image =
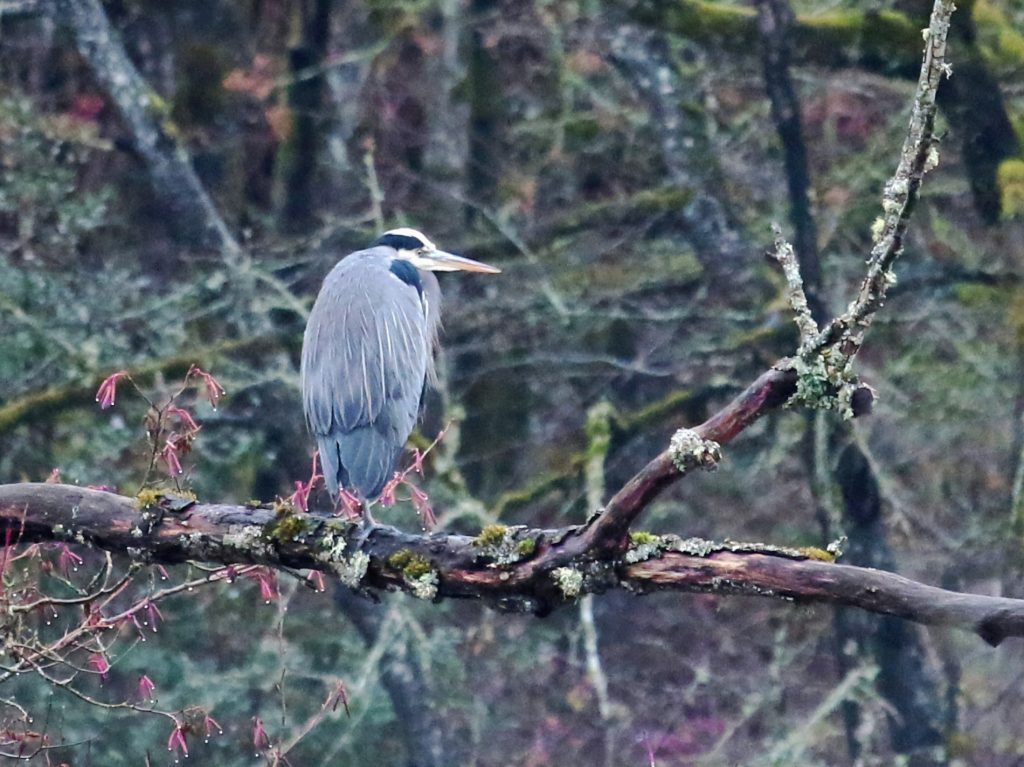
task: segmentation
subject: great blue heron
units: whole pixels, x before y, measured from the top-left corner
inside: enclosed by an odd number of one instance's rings
[[[301,366],[301,384],[306,420],[317,441],[324,478],[333,502],[337,502],[341,487],[357,494],[362,502],[365,523],[373,524],[367,504],[378,496],[391,478],[416,420],[427,378],[433,375],[433,355],[437,343],[440,315],[440,286],[432,272],[460,270],[498,274],[500,269],[440,250],[420,232],[406,227],[387,231],[368,248],[346,255],[328,274],[311,311],[304,335]]]

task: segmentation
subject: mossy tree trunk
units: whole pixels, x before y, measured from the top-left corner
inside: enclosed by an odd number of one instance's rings
[[[918,633],[904,623],[885,617],[857,615],[843,608],[836,608],[840,616],[837,622],[856,644],[859,654],[871,654],[878,666],[877,687],[893,709],[888,718],[893,751],[908,756],[911,764],[917,767],[946,764],[942,736],[943,712],[937,684]],[[844,526],[850,541],[845,560],[856,565],[890,571],[896,570],[894,557],[886,535],[879,486],[868,460],[855,442],[849,441],[840,452],[835,476],[842,497]]]
[[[471,20],[467,34],[468,60],[466,91],[470,111],[468,128],[469,134],[466,179],[466,191],[468,202],[465,213],[467,223],[473,223],[478,217],[478,206],[492,207],[496,201],[499,168],[498,153],[502,98],[497,55],[486,39],[488,27],[494,21],[499,5],[498,0],[470,0]]]

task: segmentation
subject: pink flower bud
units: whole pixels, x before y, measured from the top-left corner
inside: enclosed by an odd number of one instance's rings
[[[157,631],[159,623],[163,621],[163,616],[156,604],[151,601],[146,601],[145,608],[147,615],[147,622],[155,633]]]
[[[317,591],[324,592],[326,589],[324,578],[322,572],[315,570],[310,570],[307,576],[307,579]]]
[[[362,507],[362,503],[356,495],[346,489],[342,489],[339,494],[338,504],[339,508],[348,520],[357,519],[361,517]]]
[[[166,410],[167,415],[177,417],[185,430],[193,432],[198,432],[200,427],[190,412],[171,404]]]
[[[225,390],[213,375],[194,365],[188,371],[187,377],[195,376],[201,378],[204,384],[207,397],[214,408],[217,407],[220,397],[226,393]]]
[[[75,569],[83,563],[83,558],[70,549],[67,543],[62,543],[58,545],[60,552],[58,559],[59,565],[66,575],[70,569]]]
[[[161,456],[166,464],[169,474],[173,477],[179,476],[184,472],[178,455],[179,447],[176,434],[172,434],[166,441]]]
[[[137,690],[140,700],[154,700],[155,685],[148,675],[142,675],[138,683]]]
[[[121,379],[129,376],[128,371],[119,371],[104,379],[96,393],[96,400],[100,405],[101,409],[106,409],[115,405],[116,390],[117,384]]]
[[[94,671],[100,675],[101,680],[105,681],[110,668],[109,662],[103,654],[99,653],[95,653],[88,659],[88,664]]]
[[[179,750],[186,758],[189,754],[184,729],[182,724],[178,723],[172,732],[167,745],[169,751]]]
[[[436,517],[434,513],[427,494],[411,483],[407,483],[411,491],[413,504],[421,519],[424,529],[431,530],[436,524]]]
[[[221,725],[210,715],[207,713],[204,720],[206,736],[209,737],[213,734],[213,730],[216,729],[221,735],[224,731]]]
[[[259,717],[253,717],[253,741],[254,747],[258,752],[270,746],[270,740],[263,723]]]
[[[382,506],[386,507],[390,507],[394,505],[396,501],[395,491],[401,478],[397,472],[394,477],[385,485],[380,495],[379,500]]]

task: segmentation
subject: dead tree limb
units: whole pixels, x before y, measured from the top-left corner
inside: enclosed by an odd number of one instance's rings
[[[621,588],[640,593],[662,590],[752,595],[796,601],[841,604],[931,625],[950,626],[973,632],[994,646],[1008,637],[1024,636],[1024,601],[946,591],[882,571],[819,561],[820,551],[662,536],[637,536],[624,554],[577,552],[582,529],[575,527],[550,530],[519,528],[488,529],[479,538],[443,534],[413,535],[382,526],[358,548],[358,526],[336,518],[271,509],[181,502],[168,498],[141,508],[137,499],[73,486],[37,483],[0,486],[0,534],[11,533],[19,542],[70,541],[130,555],[135,561],[172,564],[191,560],[322,570],[365,592],[401,590],[426,599],[457,598],[481,599],[506,609],[543,613],[574,602],[579,595]]]

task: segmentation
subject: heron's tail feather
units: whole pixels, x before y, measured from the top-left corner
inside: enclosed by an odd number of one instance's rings
[[[330,435],[316,435],[321,466],[326,486],[330,494],[332,501],[336,501],[339,494],[339,478],[341,470],[341,464],[337,439]]]
[[[344,433],[336,432],[318,438],[326,483],[333,499],[338,497],[339,486],[355,492],[368,501],[374,501],[394,474],[394,469],[403,449],[371,426],[363,426]],[[330,459],[322,457],[330,453]]]

